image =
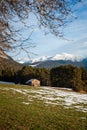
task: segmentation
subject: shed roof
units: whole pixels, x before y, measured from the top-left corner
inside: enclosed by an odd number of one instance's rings
[[[34,80],[38,80],[36,79],[31,79],[25,82],[27,83],[32,82]]]

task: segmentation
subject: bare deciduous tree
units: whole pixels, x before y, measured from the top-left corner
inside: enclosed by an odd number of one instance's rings
[[[79,0],[0,0],[0,48],[7,50],[9,49],[21,47],[21,49],[24,49],[25,43],[24,45],[24,41],[29,40],[32,33],[32,31],[30,34],[28,38],[23,39],[23,38],[21,39],[20,29],[15,28],[14,24],[11,24],[13,21],[14,23],[19,21],[20,22],[26,27],[29,29],[31,27],[25,24],[27,23],[23,21],[26,19],[27,19],[30,13],[33,13],[37,19],[39,24],[39,27],[43,27],[49,31],[50,32],[57,36],[61,37],[62,35],[60,28],[66,24],[66,23],[70,21],[70,16],[72,13],[72,9],[73,5],[78,4],[76,3],[81,1]]]

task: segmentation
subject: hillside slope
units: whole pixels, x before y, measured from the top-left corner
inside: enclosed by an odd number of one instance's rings
[[[15,61],[9,56],[0,48],[0,66],[3,70],[4,69],[7,67],[18,67],[19,68],[23,66],[23,65],[20,64]]]

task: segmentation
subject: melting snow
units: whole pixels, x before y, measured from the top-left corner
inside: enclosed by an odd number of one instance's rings
[[[31,104],[28,102],[22,102],[23,104],[27,105]]]
[[[14,82],[10,82],[0,81],[0,84],[16,84]]]
[[[73,107],[84,112],[87,112],[87,94],[82,94],[75,92],[74,92],[69,89],[60,90],[59,88],[44,87],[40,87],[40,88],[36,90],[32,89],[23,89],[9,88],[9,90],[11,90],[15,92],[18,92],[22,94],[27,96],[27,102],[22,102],[22,103],[27,105],[34,101],[35,99],[43,101],[45,105],[62,105],[66,108],[73,108]],[[8,90],[8,88],[4,88],[4,90]]]

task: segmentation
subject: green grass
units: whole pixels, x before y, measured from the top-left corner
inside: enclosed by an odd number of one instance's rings
[[[78,111],[74,108],[70,108],[66,109],[61,105],[53,106],[55,105],[45,105],[43,101],[36,99],[35,99],[27,105],[28,104],[23,104],[23,102],[28,102],[27,95],[17,92],[15,92],[12,90],[11,89],[5,90],[7,88],[11,88],[29,90],[33,90],[44,89],[42,88],[34,88],[25,86],[15,85],[0,85],[0,130],[87,130],[87,114],[86,112]],[[30,95],[34,96],[34,93],[28,93],[28,95]]]

